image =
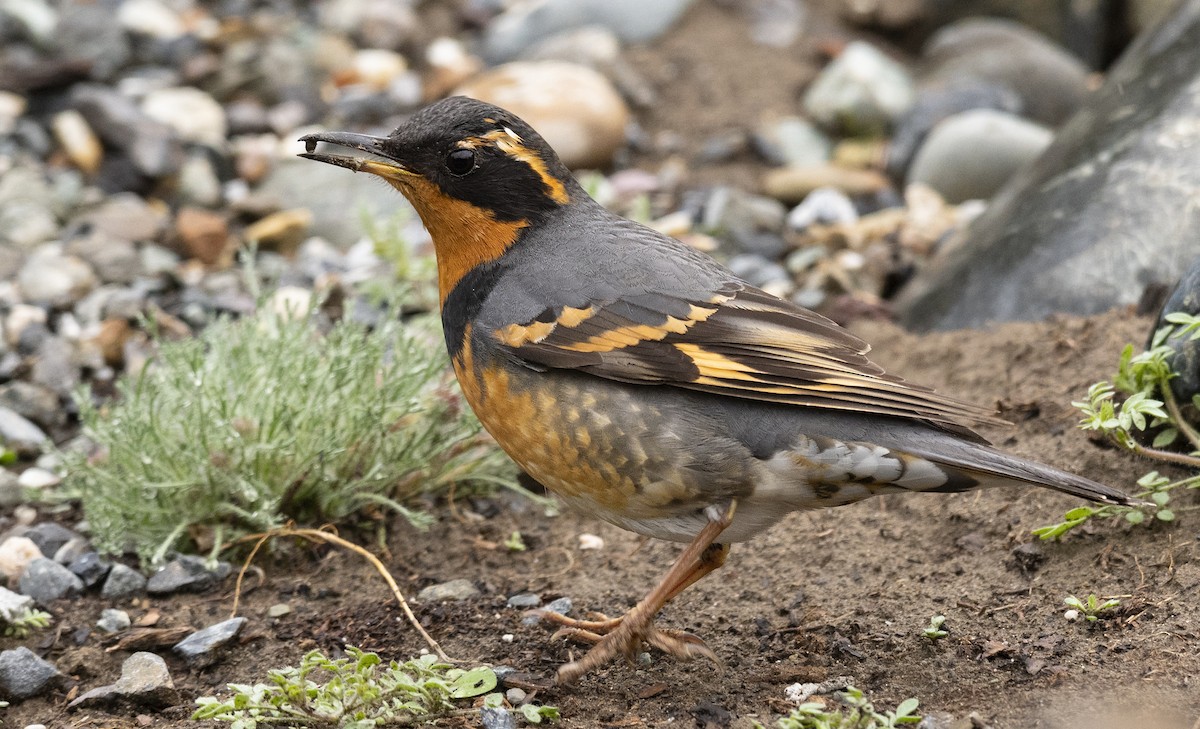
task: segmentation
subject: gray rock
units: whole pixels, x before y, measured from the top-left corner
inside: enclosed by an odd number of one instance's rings
[[[851,200],[842,191],[832,188],[819,188],[812,192],[798,205],[788,213],[786,221],[788,228],[795,231],[802,231],[815,224],[827,225],[840,224],[847,225],[856,222],[859,216]]]
[[[55,551],[52,558],[60,564],[70,567],[74,562],[89,553],[91,549],[90,541],[86,538],[81,536],[76,536],[65,543]]]
[[[13,699],[26,699],[37,695],[52,687],[62,676],[54,665],[41,658],[24,646],[0,652],[0,696]]]
[[[146,652],[136,652],[122,663],[121,676],[115,684],[94,689],[76,698],[69,704],[69,708],[84,707],[100,707],[118,703],[147,708],[160,708],[177,704],[179,700],[178,692],[175,688],[165,661],[157,654]]]
[[[217,148],[224,144],[227,129],[223,107],[212,96],[200,89],[188,86],[153,89],[142,99],[141,108],[146,115],[171,127],[178,137],[186,141]]]
[[[26,301],[56,307],[67,306],[79,300],[99,283],[91,266],[78,257],[66,254],[60,244],[46,244],[31,252],[18,274],[17,282]]]
[[[734,254],[746,252],[755,253],[770,258],[778,257],[786,247],[781,235],[787,211],[784,204],[772,198],[752,194],[730,187],[714,189],[705,202],[700,223],[703,229],[729,245],[729,252]]]
[[[159,238],[165,229],[169,221],[166,213],[149,205],[145,200],[131,193],[120,193],[106,198],[101,204],[71,220],[71,228],[87,227],[100,230],[113,238],[132,242],[153,241]]]
[[[428,586],[422,589],[417,596],[418,601],[427,602],[461,601],[479,597],[481,593],[469,579],[456,579],[447,582]]]
[[[168,274],[173,274],[177,269],[181,260],[180,256],[172,251],[155,245],[144,245],[140,251],[141,259],[141,268],[146,275],[152,276]]]
[[[6,407],[0,406],[0,441],[20,455],[25,456],[32,456],[40,452],[42,445],[48,441],[48,437],[41,429],[25,418]]]
[[[7,170],[0,177],[0,222],[4,223],[0,230],[0,240],[13,244],[19,249],[27,249],[56,236],[59,226],[54,210],[54,192],[43,169],[20,165]]]
[[[32,597],[14,592],[4,587],[0,587],[0,622],[11,622],[24,613],[34,607],[35,603]]]
[[[1194,422],[1200,422],[1192,402],[1195,395],[1200,394],[1200,341],[1191,334],[1177,335],[1168,338],[1164,343],[1175,351],[1170,364],[1177,375],[1170,381],[1171,391],[1177,403],[1183,408],[1185,417],[1189,417]],[[1168,314],[1177,313],[1200,315],[1200,256],[1193,262],[1165,303],[1154,328],[1154,331],[1170,323],[1164,319]]]
[[[165,594],[182,591],[201,591],[215,584],[229,575],[231,568],[228,563],[219,562],[214,570],[209,570],[204,559],[189,555],[181,555],[152,574],[146,585],[147,592],[151,594]]]
[[[841,54],[824,68],[805,93],[803,104],[809,116],[825,127],[853,135],[878,135],[890,129],[895,120],[908,110],[915,100],[914,82],[906,69],[870,44],[855,40],[847,45]]]
[[[181,203],[207,207],[217,207],[222,201],[221,182],[209,156],[202,154],[192,154],[186,159],[179,173],[178,199]]]
[[[971,199],[989,199],[1019,170],[1037,158],[1053,140],[1053,133],[1044,127],[1005,112],[986,109],[976,109],[951,116],[940,123],[931,131],[917,153],[909,170],[908,181],[927,184],[939,193],[948,203],[955,204]]]
[[[146,589],[147,579],[139,572],[121,563],[114,563],[109,572],[101,591],[102,597],[108,599],[117,599],[140,594]]]
[[[216,650],[225,645],[234,638],[246,622],[246,617],[237,617],[207,627],[192,634],[173,646],[172,650],[193,665],[206,665],[214,659]]]
[[[955,86],[981,83],[1010,89],[1021,97],[1024,115],[1043,124],[1055,126],[1066,120],[1083,102],[1087,95],[1088,70],[1083,63],[1033,30],[1012,21],[995,18],[971,18],[944,27],[931,37],[923,51],[926,70],[921,79],[921,86]]]
[[[816,166],[826,164],[832,156],[833,143],[823,132],[810,122],[798,117],[784,117],[761,124],[754,132],[752,139],[755,149],[766,161],[773,165]]]
[[[792,45],[805,29],[808,13],[807,6],[804,0],[750,0],[741,3],[742,11],[748,22],[752,40],[757,44],[777,48],[786,48]]]
[[[104,559],[96,552],[90,551],[77,557],[68,564],[68,569],[80,579],[86,587],[90,588],[105,580],[113,568],[113,564]]]
[[[26,381],[17,380],[0,385],[0,407],[5,407],[42,427],[57,427],[65,421],[65,413],[61,408],[58,396],[46,388]]]
[[[24,535],[35,543],[44,555],[53,555],[64,545],[69,541],[78,537],[76,533],[55,522],[42,522],[31,527],[25,531]]]
[[[167,176],[177,171],[183,160],[183,147],[170,127],[149,117],[140,110],[132,100],[105,86],[96,84],[76,84],[71,91],[71,103],[85,118],[89,125],[106,144],[125,154],[139,173],[152,178]]]
[[[535,0],[513,5],[509,10],[492,20],[485,31],[483,42],[484,55],[492,64],[515,59],[522,50],[545,38],[569,29],[590,25],[598,25],[611,29],[623,42],[640,43],[654,39],[667,30],[690,5],[692,0],[659,0],[653,4],[635,0]]]
[[[791,277],[783,266],[758,254],[738,254],[728,260],[727,266],[736,275],[754,285],[777,294],[791,290]]]
[[[115,633],[129,628],[131,624],[130,616],[123,610],[109,608],[103,610],[100,617],[96,623],[96,627],[109,634]]]
[[[404,207],[407,203],[396,197],[395,191],[384,185],[375,184],[364,175],[350,175],[348,180],[337,182],[338,176],[325,171],[323,166],[335,173],[339,170],[329,165],[318,166],[296,157],[278,160],[259,188],[259,194],[287,202],[288,206],[306,208],[314,214],[310,234],[324,238],[340,248],[346,248],[365,235],[359,223],[347,220],[345,210],[358,210],[374,219],[389,219],[397,214],[397,206]]]
[[[58,599],[79,594],[83,589],[83,582],[65,567],[45,557],[31,561],[26,567],[20,578],[19,589],[21,593],[31,597],[40,604],[46,605]]]
[[[540,609],[546,612],[556,613],[564,616],[569,614],[573,608],[572,598],[564,596],[556,599],[545,605]],[[542,619],[537,615],[531,615],[522,619],[522,624],[528,626],[535,625]]]
[[[118,70],[127,64],[131,56],[129,40],[122,28],[112,21],[111,11],[103,6],[80,2],[69,2],[55,31],[55,42],[62,57],[88,61],[91,79],[103,81],[111,80]]]
[[[76,360],[75,350],[71,343],[62,337],[51,336],[42,341],[37,348],[31,372],[32,381],[43,386],[56,393],[62,398],[68,398],[79,385],[81,377],[79,366]]]
[[[66,253],[79,257],[90,265],[102,281],[109,283],[118,283],[127,284],[133,281],[139,272],[140,257],[133,242],[115,237],[98,228],[92,228],[85,233],[69,240],[66,245]]]
[[[277,603],[269,607],[267,611],[268,617],[276,619],[284,617],[292,613],[292,607],[286,603]]]
[[[480,718],[482,726],[486,729],[516,729],[517,724],[514,715],[504,708],[495,708],[485,707],[480,709]]]
[[[507,606],[511,608],[526,609],[536,608],[541,605],[542,601],[540,595],[533,593],[522,593],[511,596],[507,601]]]
[[[981,326],[996,321],[1041,319],[1056,311],[1087,315],[1139,301],[1145,283],[1175,280],[1197,255],[1195,231],[1200,228],[1200,209],[1180,202],[1200,193],[1200,128],[1192,123],[1200,111],[1200,2],[1189,0],[1160,27],[1139,39],[1112,69],[1104,85],[1089,97],[1086,107],[1068,122],[1038,161],[1013,178],[967,232],[966,240],[929,265],[902,291],[896,305],[906,325],[920,329],[944,329]]]
[[[1016,92],[1005,86],[972,79],[968,79],[949,86],[931,84],[919,87],[915,103],[897,122],[891,138],[888,143],[886,165],[888,173],[896,180],[904,179],[911,161],[931,130],[944,119],[957,113],[977,109],[993,109],[1020,115],[1023,109],[1023,102]]]

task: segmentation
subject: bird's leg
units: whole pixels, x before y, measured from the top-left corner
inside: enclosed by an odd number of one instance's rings
[[[558,633],[596,643],[581,659],[561,666],[558,670],[556,679],[559,684],[571,684],[584,674],[621,656],[632,657],[644,642],[677,658],[690,659],[701,656],[717,661],[716,657],[700,638],[685,632],[661,630],[655,627],[654,618],[662,606],[700,579],[723,565],[729,547],[714,542],[732,521],[737,502],[733,501],[725,507],[710,507],[706,512],[708,521],[652,591],[623,617],[596,621],[571,621],[563,616],[553,617],[547,612],[543,616],[566,626]]]

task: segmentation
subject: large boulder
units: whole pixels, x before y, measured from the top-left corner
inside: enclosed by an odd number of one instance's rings
[[[1192,203],[1200,193],[1200,54],[1200,0],[1187,0],[1156,28],[1139,38],[1111,71],[1105,83],[1067,123],[1040,159],[1011,180],[958,245],[946,245],[946,252],[907,287],[896,304],[906,325],[921,330],[980,326],[995,321],[1040,319],[1056,311],[1087,315],[1138,301],[1147,283],[1170,283],[1180,276],[1200,248],[1200,208]]]

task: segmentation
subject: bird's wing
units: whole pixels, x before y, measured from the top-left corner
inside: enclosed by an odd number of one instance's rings
[[[672,261],[675,278],[649,276],[663,285],[676,284],[677,295],[644,285],[620,292],[598,271],[595,285],[575,289],[572,304],[547,305],[534,317],[490,329],[501,348],[528,367],[576,370],[617,381],[665,385],[754,400],[921,419],[958,428],[971,423],[1001,422],[987,409],[946,397],[888,374],[865,357],[870,346],[829,319],[775,297],[736,278],[705,259],[704,280],[680,280],[680,258]],[[714,278],[713,269],[724,275]]]

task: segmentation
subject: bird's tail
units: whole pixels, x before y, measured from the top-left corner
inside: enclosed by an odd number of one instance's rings
[[[1016,482],[1055,490],[1098,503],[1127,506],[1144,506],[1147,502],[1095,481],[1055,468],[1009,455],[983,444],[959,443],[962,447],[951,453],[943,451],[921,453],[919,448],[906,450],[935,463],[944,469],[954,473],[960,478],[951,478],[942,490],[960,490]]]

